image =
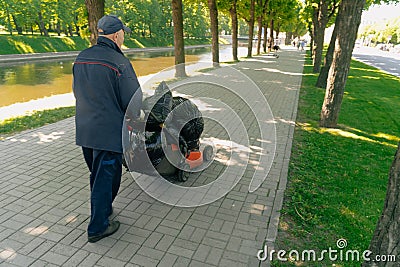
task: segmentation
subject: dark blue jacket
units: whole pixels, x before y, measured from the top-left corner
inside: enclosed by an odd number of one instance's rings
[[[130,62],[123,54],[117,45],[112,41],[104,37],[99,37],[96,45],[82,51],[77,57],[73,66],[73,90],[76,100],[76,144],[85,147],[122,153],[122,127],[125,113],[129,103],[132,99],[129,110],[129,117],[132,118],[139,116],[142,102],[142,92],[135,72]]]

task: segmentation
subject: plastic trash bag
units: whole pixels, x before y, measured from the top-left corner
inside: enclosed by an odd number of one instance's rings
[[[188,99],[181,97],[173,97],[172,104],[172,115],[166,123],[168,127],[177,129],[181,129],[179,135],[186,141],[187,147],[190,150],[199,148],[199,139],[204,129],[204,121],[201,113],[197,107],[193,102]]]
[[[146,115],[146,129],[156,127],[156,128],[165,121],[172,108],[172,94],[167,85],[163,80],[158,86],[155,91],[154,95],[144,99],[143,104],[143,109]]]
[[[164,153],[162,145],[161,137],[161,133],[159,132],[146,132],[145,135],[145,145],[147,153],[152,164],[155,167],[159,164],[164,157]]]

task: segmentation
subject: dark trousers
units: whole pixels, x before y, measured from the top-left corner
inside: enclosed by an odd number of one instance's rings
[[[107,229],[109,222],[108,218],[111,213],[112,208],[112,204],[118,192],[120,186],[122,170],[122,154],[120,153],[113,152],[82,147],[84,157],[87,165],[90,171],[90,186],[91,194],[90,198],[91,202],[91,215],[88,227],[88,235],[91,236],[101,234]]]

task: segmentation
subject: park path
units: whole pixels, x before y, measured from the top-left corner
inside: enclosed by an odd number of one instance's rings
[[[249,175],[245,177],[227,194],[219,200],[199,207],[185,208],[170,206],[148,196],[137,184],[128,172],[123,174],[120,192],[114,204],[114,217],[122,223],[120,230],[115,234],[94,244],[87,243],[86,229],[89,215],[89,201],[88,172],[80,150],[74,143],[74,117],[53,124],[20,133],[0,141],[0,193],[0,266],[186,266],[265,266],[269,264],[257,260],[257,254],[265,242],[271,249],[277,234],[280,211],[286,186],[288,169],[304,61],[304,53],[290,48],[281,50],[278,59],[265,54],[230,65],[245,74],[258,86],[270,105],[276,128],[276,149],[271,168],[267,177],[258,190],[248,193]],[[255,118],[250,116],[250,109],[244,105],[236,110],[245,122],[250,137],[257,139],[258,132],[252,132]],[[216,172],[222,170],[217,166],[209,166],[204,183]],[[208,135],[226,134],[217,127],[209,127]],[[237,101],[231,93],[225,101]],[[196,180],[201,179],[201,173]]]

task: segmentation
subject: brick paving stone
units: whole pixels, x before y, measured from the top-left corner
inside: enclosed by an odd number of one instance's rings
[[[174,265],[174,267],[183,267],[190,266],[190,264],[191,260],[188,258],[182,257],[178,257],[175,262]]]
[[[69,259],[62,265],[66,267],[81,266],[81,263],[87,256],[88,258],[89,252],[82,250],[77,250],[76,253],[69,257]]]
[[[207,246],[202,244],[200,244],[198,248],[196,250],[193,256],[193,259],[203,262],[205,262],[208,256],[213,248],[211,246]]]
[[[155,248],[155,247],[162,238],[163,236],[164,235],[156,232],[153,232],[146,240],[143,245],[151,248]]]
[[[188,240],[190,240],[191,237],[195,229],[195,227],[188,225],[184,225],[181,230],[177,237],[180,238]]]
[[[190,249],[180,247],[175,245],[171,245],[168,250],[168,252],[174,254],[178,256],[186,257],[187,258],[191,258],[195,251]]]
[[[141,246],[133,243],[128,243],[127,241],[128,244],[126,248],[118,255],[118,259],[122,260],[126,262],[128,262],[136,253],[139,249],[140,247]]]
[[[101,266],[108,267],[112,267],[121,266],[125,265],[125,262],[120,260],[104,256],[100,258],[99,261],[97,261],[96,265]]]
[[[33,240],[29,242],[25,242],[24,246],[19,250],[20,253],[24,255],[29,255],[29,254],[43,243],[47,240],[44,239],[39,237],[37,237],[33,239]]]
[[[151,248],[143,246],[137,251],[137,255],[138,254],[157,260],[159,260],[158,261],[162,259],[165,252]]]
[[[90,266],[96,266],[96,264],[101,257],[101,255],[93,253],[89,253],[89,255],[85,258],[84,259],[80,264],[79,262],[79,266],[85,266],[83,267]]]
[[[16,253],[15,256],[12,257],[7,259],[6,262],[12,265],[13,266],[20,266],[22,267],[29,266],[36,261],[36,259],[31,257],[26,256],[21,254]],[[4,265],[2,264],[1,264],[2,266]]]
[[[224,250],[223,249],[213,248],[208,255],[206,259],[206,263],[217,265],[218,265],[219,262],[224,252]]]
[[[196,228],[193,233],[190,240],[192,240],[192,241],[200,243],[203,239],[205,235],[207,232],[207,230],[199,228]]]
[[[163,251],[167,251],[175,239],[177,237],[169,235],[164,235],[161,239],[156,246],[156,249]]]
[[[61,265],[69,259],[69,257],[67,256],[62,255],[51,251],[47,251],[42,257],[41,255],[41,259],[47,262],[58,265]]]
[[[262,55],[230,65],[249,77],[260,89],[261,93],[267,99],[275,119],[277,141],[275,155],[270,171],[266,179],[256,191],[249,193],[249,184],[255,173],[255,164],[260,158],[259,152],[262,145],[260,125],[252,109],[259,99],[248,93],[251,103],[246,103],[239,96],[225,88],[216,88],[211,84],[196,90],[197,83],[182,89],[194,98],[206,95],[227,103],[237,114],[248,132],[250,148],[249,161],[242,178],[225,196],[211,203],[194,208],[173,207],[157,201],[141,190],[129,173],[124,170],[120,192],[114,203],[114,218],[123,223],[117,233],[94,244],[88,244],[86,230],[90,212],[88,182],[89,173],[85,165],[80,148],[75,145],[74,118],[69,118],[56,123],[20,133],[0,141],[0,164],[2,185],[0,192],[0,241],[0,245],[5,246],[5,242],[15,250],[5,249],[0,251],[0,265],[23,266],[158,266],[256,266],[260,263],[255,255],[266,239],[273,243],[277,234],[280,211],[287,182],[287,175],[294,129],[304,53],[284,48],[279,59]],[[203,172],[192,174],[183,186],[196,187],[214,183],[215,188],[222,185],[216,178],[225,171],[234,174],[224,163],[215,161]],[[206,118],[204,136],[229,140],[228,131],[216,121]],[[239,124],[233,124],[232,130],[238,131]],[[220,156],[228,156],[223,150],[219,150]],[[227,115],[227,121],[236,119],[231,115]],[[263,262],[260,266],[269,266],[269,262]],[[246,141],[242,136],[239,142]]]
[[[130,261],[132,263],[137,264],[140,266],[144,266],[148,267],[157,266],[159,263],[159,261],[148,257],[137,254],[135,255],[134,255]]]
[[[191,260],[190,264],[188,265],[191,267],[207,267],[218,266],[216,265],[207,263],[201,262],[195,260]]]

